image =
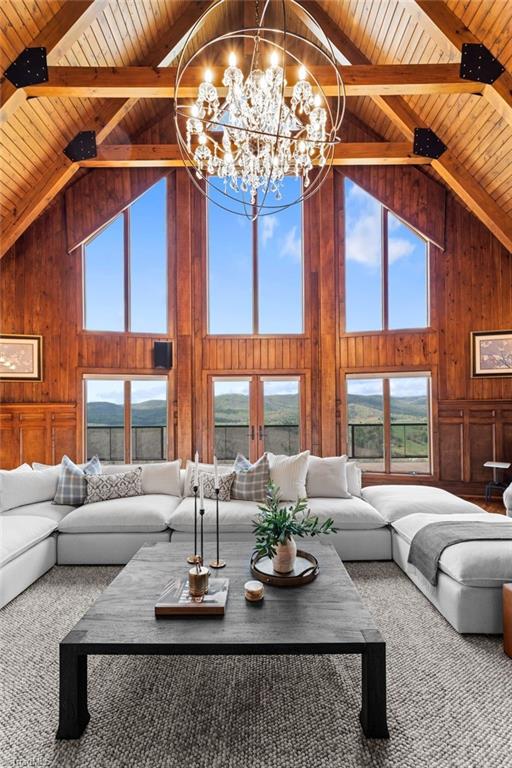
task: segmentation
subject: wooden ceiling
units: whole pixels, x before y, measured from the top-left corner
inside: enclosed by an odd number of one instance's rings
[[[414,127],[431,127],[449,149],[427,169],[439,176],[512,252],[512,3],[499,0],[317,0],[303,0],[302,5],[315,15],[337,49],[340,64],[364,65],[353,75],[352,93],[368,93],[372,96],[349,96],[348,108],[381,137],[394,145],[382,151],[383,162],[411,162],[405,141],[411,143]],[[98,143],[115,144],[137,143],[137,134],[171,108],[169,100],[138,98],[131,93],[113,98],[60,95],[38,95],[37,88],[17,91],[4,78],[1,84],[2,106],[0,121],[0,210],[3,254],[75,174],[79,166],[64,158],[63,149],[80,130],[96,130]],[[181,40],[209,2],[184,0],[4,0],[0,6],[0,66],[3,72],[25,47],[46,45],[50,67],[101,67],[168,66],[173,63]],[[469,93],[466,81],[454,82],[454,92],[442,92],[441,84],[431,92],[415,84],[409,94],[402,88],[406,78],[418,79],[416,71],[394,69],[394,90],[385,89],[386,68],[370,72],[378,90],[369,90],[365,65],[431,65],[432,78],[445,83],[457,80],[448,66],[435,72],[433,65],[455,65],[460,61],[463,42],[483,42],[507,70],[492,87],[475,84],[474,93]],[[237,23],[253,4],[227,0],[219,15],[199,33],[203,41]],[[375,159],[379,153],[352,146],[343,157],[362,162]],[[100,160],[115,155],[103,144]]]

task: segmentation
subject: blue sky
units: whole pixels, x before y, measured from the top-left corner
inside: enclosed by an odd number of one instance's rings
[[[378,201],[347,178],[345,182],[346,280],[346,331],[380,330],[382,326],[381,268],[382,248],[382,207]],[[426,245],[424,240],[391,213],[388,214],[389,290],[389,327],[393,329],[423,327],[427,324],[426,275]]]

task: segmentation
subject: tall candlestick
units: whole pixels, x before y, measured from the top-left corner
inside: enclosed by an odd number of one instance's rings
[[[202,566],[204,563],[204,540],[203,523],[203,519],[205,511],[204,506],[204,479],[202,476],[200,479],[200,561]]]
[[[219,479],[218,470],[217,459],[215,455],[214,456],[214,466],[215,490],[219,490]]]
[[[205,477],[201,476],[199,485],[200,491],[200,510],[204,510],[204,478]]]
[[[194,493],[194,550],[193,554],[188,556],[187,561],[191,564],[198,563],[197,534],[197,504],[198,486],[194,485],[193,489]]]
[[[224,567],[226,565],[225,561],[221,560],[219,550],[220,548],[219,539],[219,489],[218,486],[215,490],[216,500],[216,559],[210,562],[210,567],[217,569]]]
[[[199,456],[198,451],[196,451],[195,456],[195,469],[194,480],[194,484],[197,488],[199,485]]]

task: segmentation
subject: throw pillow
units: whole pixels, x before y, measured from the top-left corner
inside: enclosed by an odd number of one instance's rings
[[[219,483],[219,501],[228,502],[231,498],[231,489],[235,476],[235,472],[231,472],[218,475]],[[199,480],[203,482],[203,492],[204,498],[212,499],[216,499],[215,486],[215,474],[202,471],[199,471]]]
[[[310,456],[308,466],[306,482],[307,497],[339,498],[350,498],[347,483],[347,457],[344,455],[337,457],[327,457],[323,458],[315,456]]]
[[[89,461],[82,468],[75,464],[68,456],[64,455],[61,464],[61,469],[54,500],[55,504],[63,505],[78,506],[83,504],[86,496],[87,490],[85,479],[86,475],[99,475],[101,472],[101,464],[97,455]]]
[[[87,489],[86,498],[84,504],[94,503],[113,499],[130,497],[143,495],[142,490],[142,468],[138,467],[135,469],[124,473],[110,474],[87,475],[85,478]]]
[[[298,498],[307,498],[306,487],[306,478],[310,451],[305,451],[299,454],[290,456],[267,453],[270,465],[270,470],[271,480],[280,490],[280,495],[282,500],[296,501]]]
[[[362,493],[362,472],[355,461],[348,461],[346,465],[347,481],[347,488],[350,495],[361,497]]]
[[[271,480],[269,460],[266,454],[259,458],[257,462],[252,465],[243,455],[238,454],[234,464],[235,476],[231,490],[231,497],[235,499],[260,502],[264,501],[267,487]]]
[[[27,470],[21,469],[13,470],[0,470],[0,513],[19,507],[53,499],[55,494],[59,475],[59,468],[52,468],[37,473],[31,469]]]
[[[188,460],[186,466],[186,470],[184,486],[184,496],[193,496],[194,494],[193,490],[195,479],[195,462]],[[199,477],[203,473],[210,474],[214,474],[214,465],[212,464],[198,463]],[[224,466],[219,466],[218,469],[219,478],[223,475],[228,474],[232,472],[231,468]]]
[[[144,495],[149,494],[160,494],[181,497],[180,478],[180,471],[181,459],[170,462],[162,462],[146,463],[142,465],[142,491]],[[134,470],[140,465],[136,464],[106,465],[102,464],[102,474],[117,474]]]

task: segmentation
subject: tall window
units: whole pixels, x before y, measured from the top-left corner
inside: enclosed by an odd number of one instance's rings
[[[424,373],[403,375],[381,374],[374,376],[347,376],[348,444],[349,455],[357,460],[360,466],[367,471],[393,473],[427,474],[431,472],[430,429],[430,375]]]
[[[345,178],[345,271],[346,331],[366,331],[426,327],[429,323],[428,290],[428,242],[403,222],[360,187]]]
[[[261,216],[253,222],[246,218],[229,212],[209,200],[208,207],[208,324],[209,334],[295,334],[303,332],[303,269],[302,246],[302,205],[294,205],[278,213]],[[300,181],[294,177],[286,177],[282,194],[282,204],[297,198]],[[209,180],[219,190],[224,189],[222,180]],[[223,204],[222,192],[213,193],[214,199]]]
[[[88,459],[97,454],[101,460],[109,463],[152,462],[166,460],[167,453],[167,379],[162,377],[114,377],[104,378],[91,376],[85,378],[84,385],[85,389],[86,451]]]
[[[84,327],[88,330],[146,333],[165,333],[167,329],[167,239],[166,210],[167,190],[166,179],[161,179],[84,245]]]

